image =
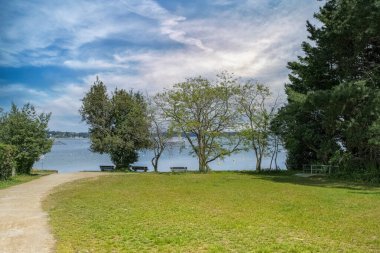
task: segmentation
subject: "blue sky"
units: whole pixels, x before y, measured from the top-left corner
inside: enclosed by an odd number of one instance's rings
[[[284,84],[287,80],[286,63],[301,54],[300,45],[307,35],[305,26],[306,20],[312,20],[313,14],[323,2],[312,0],[179,0],[134,0],[92,1],[74,0],[57,1],[45,0],[13,1],[0,0],[1,5],[0,16],[0,107],[8,110],[12,101],[19,106],[27,102],[34,104],[40,112],[53,112],[49,126],[50,130],[73,131],[87,131],[87,127],[80,119],[78,112],[81,104],[80,100],[98,75],[112,91],[116,87],[121,88],[139,90],[145,93],[154,94],[188,77],[200,75],[211,78],[219,71],[228,70],[243,78],[252,78],[268,84],[273,92],[283,94]]]

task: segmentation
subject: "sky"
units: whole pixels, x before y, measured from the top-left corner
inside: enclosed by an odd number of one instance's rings
[[[269,86],[273,93],[283,95],[289,71],[286,67],[288,61],[296,60],[298,55],[302,55],[301,42],[307,39],[306,20],[313,20],[313,15],[323,3],[316,0],[126,0],[67,0],[63,1],[53,0],[0,0],[0,107],[8,111],[12,102],[19,106],[29,102],[35,106],[39,112],[51,112],[52,116],[49,125],[49,130],[85,132],[89,127],[82,121],[78,112],[83,97],[98,76],[106,85],[110,92],[116,88],[139,91],[152,95],[188,78],[200,75],[212,79],[217,73],[226,70],[243,79],[254,79]]]

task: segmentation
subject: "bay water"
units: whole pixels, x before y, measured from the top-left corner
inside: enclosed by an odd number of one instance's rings
[[[53,146],[50,152],[41,157],[41,159],[34,164],[34,168],[39,169],[50,169],[57,170],[61,173],[83,171],[99,171],[99,165],[112,165],[109,155],[95,153],[90,151],[90,140],[86,138],[66,138],[64,139],[55,139]],[[164,172],[170,171],[170,167],[186,167],[190,170],[198,170],[198,162],[197,158],[190,154],[191,150],[190,145],[175,145],[171,148],[166,150],[161,157],[159,161],[159,171]],[[209,164],[211,169],[216,171],[231,170],[255,170],[255,156],[252,150],[233,154],[223,160],[218,159]],[[139,151],[139,160],[132,165],[141,166],[147,166],[149,171],[153,171],[153,167],[150,163],[154,153],[150,150]],[[285,163],[286,155],[285,151],[279,151],[277,161],[278,165],[281,169],[285,169]],[[262,168],[269,168],[271,157],[266,157],[262,163]]]

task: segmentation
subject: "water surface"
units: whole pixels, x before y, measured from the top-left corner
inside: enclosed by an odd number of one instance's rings
[[[99,170],[99,165],[112,165],[109,155],[94,153],[89,150],[91,140],[83,138],[77,139],[69,138],[67,139],[56,139],[51,151],[42,159],[34,164],[34,168],[43,169],[54,169],[60,172],[72,172],[88,170]],[[177,146],[165,151],[159,161],[159,171],[170,171],[170,167],[178,166],[181,167],[186,166],[190,170],[198,170],[198,159],[190,154],[190,147],[185,145],[185,149]],[[223,160],[217,160],[209,164],[212,170],[255,170],[255,157],[253,151],[235,153]],[[150,162],[154,154],[150,150],[139,152],[139,161],[134,164],[148,167],[149,171],[154,170]],[[284,169],[286,155],[283,151],[278,154],[278,164],[280,168]],[[270,157],[266,157],[262,163],[262,167],[269,168],[270,161]]]

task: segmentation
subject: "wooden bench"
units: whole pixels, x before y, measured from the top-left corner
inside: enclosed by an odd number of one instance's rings
[[[170,170],[173,172],[186,172],[187,171],[187,167],[170,167]]]
[[[130,170],[132,170],[136,172],[138,171],[142,171],[146,172],[148,169],[148,167],[144,166],[130,166]]]
[[[113,171],[114,170],[114,166],[112,165],[100,165],[100,170],[103,171]]]

